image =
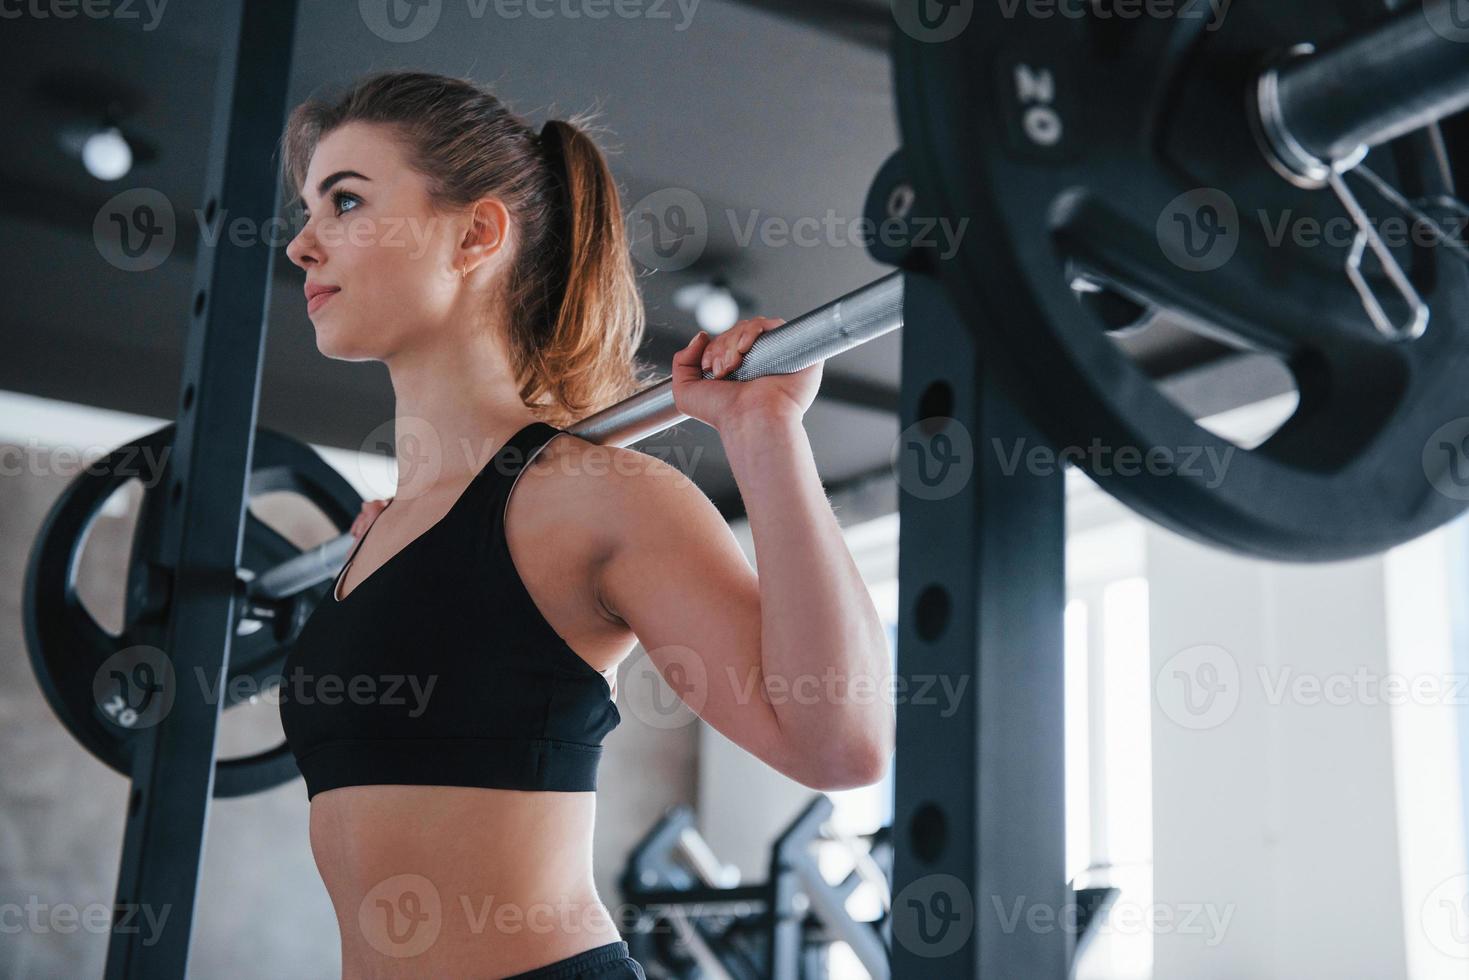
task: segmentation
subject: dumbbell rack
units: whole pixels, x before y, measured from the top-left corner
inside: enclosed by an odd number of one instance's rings
[[[891,923],[886,913],[875,922],[855,921],[845,911],[846,900],[865,879],[855,870],[837,885],[828,883],[820,871],[814,845],[823,840],[834,806],[826,795],[817,795],[787,827],[773,845],[768,879],[752,886],[734,883],[694,829],[694,814],[685,806],[670,810],[631,853],[620,884],[624,900],[637,910],[634,919],[623,931],[639,935],[658,929],[677,928],[691,957],[711,980],[733,976],[717,958],[718,935],[706,935],[702,923],[717,917],[754,921],[765,934],[756,975],[769,980],[812,980],[825,974],[821,966],[826,945],[845,941],[875,980],[890,977],[888,948],[891,942]],[[891,844],[886,827],[873,836],[870,857],[886,877],[881,886],[890,892]]]

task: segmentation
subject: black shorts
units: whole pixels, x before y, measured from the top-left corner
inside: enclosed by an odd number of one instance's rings
[[[619,940],[575,955],[533,970],[514,975],[505,980],[646,980],[646,975],[639,963],[630,956],[626,942]]]

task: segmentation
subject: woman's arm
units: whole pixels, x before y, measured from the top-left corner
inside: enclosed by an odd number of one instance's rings
[[[674,359],[675,395],[681,411],[712,423],[719,432],[750,520],[760,574],[757,578],[721,516],[699,489],[679,471],[642,454],[635,467],[612,467],[625,475],[607,482],[616,489],[598,503],[612,532],[608,556],[600,566],[597,587],[602,606],[632,629],[665,679],[698,715],[735,742],[781,771],[816,789],[839,789],[880,780],[893,749],[895,725],[886,634],[825,496],[801,419],[819,384],[820,364],[796,374],[737,383],[699,378],[701,360],[719,376],[733,370],[756,337],[779,322],[762,319],[745,322],[705,349],[703,334]]]
[[[784,414],[738,421],[720,431],[723,444],[744,502],[754,540],[760,593],[762,670],[785,696],[774,706],[785,736],[804,746],[830,746],[835,767],[846,763],[845,779],[859,785],[879,780],[893,751],[895,722],[890,695],[891,659],[884,627],[848,549],[819,478],[808,438],[799,416]]]

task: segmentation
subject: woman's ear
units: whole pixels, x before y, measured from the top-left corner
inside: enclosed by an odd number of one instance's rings
[[[470,212],[469,223],[460,245],[468,254],[465,258],[471,269],[503,250],[509,236],[510,218],[508,210],[500,199],[495,197],[485,197],[476,202]]]

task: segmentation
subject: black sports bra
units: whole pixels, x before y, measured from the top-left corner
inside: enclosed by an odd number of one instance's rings
[[[542,616],[513,564],[504,532],[509,495],[523,469],[561,429],[537,421],[518,431],[476,475],[447,514],[338,600],[340,580],[370,527],[349,556],[330,593],[317,604],[284,661],[279,714],[289,747],[305,779],[308,799],[328,789],[363,784],[445,785],[573,792],[594,790],[603,737],[621,722],[609,678],[579,656]]]

